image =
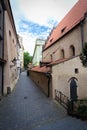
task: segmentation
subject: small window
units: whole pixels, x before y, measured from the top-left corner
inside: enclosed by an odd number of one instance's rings
[[[72,44],[70,47],[70,56],[75,56],[75,48]]]
[[[13,38],[13,42],[14,44],[14,40]]]
[[[9,36],[11,36],[11,31],[9,29]]]
[[[61,59],[65,57],[64,50],[63,48],[61,51],[61,57],[60,55]]]
[[[75,68],[75,74],[78,74],[79,72],[78,68]]]
[[[53,55],[51,54],[50,53],[51,61],[53,61]]]

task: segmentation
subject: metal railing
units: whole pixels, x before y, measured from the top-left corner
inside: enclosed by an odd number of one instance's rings
[[[82,117],[84,116],[79,113],[78,112],[80,105],[82,107],[83,106],[84,107],[85,105],[87,109],[87,100],[84,99],[80,99],[74,100],[73,101],[69,99],[66,95],[64,95],[61,91],[55,90],[55,100],[57,100],[63,107],[67,109],[67,112],[69,115],[73,115],[77,116]],[[83,117],[86,117],[87,120],[87,114]],[[85,108],[81,108],[83,109]],[[83,111],[84,110],[82,110],[82,111]],[[86,113],[87,113],[87,112],[86,111]]]
[[[69,98],[60,91],[56,90],[55,91],[55,98],[64,108],[68,109],[68,106]]]

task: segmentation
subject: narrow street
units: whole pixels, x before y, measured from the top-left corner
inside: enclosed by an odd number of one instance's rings
[[[67,116],[65,109],[60,106],[60,105],[56,103],[52,100],[46,97],[42,91],[37,87],[29,77],[27,77],[25,72],[22,72],[20,76],[20,78],[17,84],[17,85],[13,91],[11,95],[10,93],[7,97],[4,97],[0,102],[0,130],[69,130],[87,130],[87,123],[86,121],[82,121],[79,119],[74,118]]]

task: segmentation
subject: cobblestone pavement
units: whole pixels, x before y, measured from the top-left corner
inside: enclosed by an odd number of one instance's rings
[[[23,72],[20,76],[20,78],[18,82],[16,87],[12,93],[6,97],[3,98],[0,102],[0,130],[87,130],[87,123],[86,121],[82,121],[78,119],[73,118],[68,116],[67,115],[64,108],[61,107],[61,106],[45,96],[41,90],[33,83],[29,77],[27,77],[25,72]]]

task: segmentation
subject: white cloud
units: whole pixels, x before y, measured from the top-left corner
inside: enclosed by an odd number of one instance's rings
[[[29,55],[33,55],[34,48],[35,42],[35,41],[37,37],[32,37],[34,36],[26,32],[25,33],[21,32],[23,33],[20,32],[20,36],[24,37],[23,38],[23,43],[25,51],[27,51],[31,54]]]
[[[47,25],[48,18],[49,19],[51,18],[58,21],[60,21],[65,15],[72,7],[78,0],[35,0],[37,1],[33,0],[26,0],[26,2],[23,0],[19,0],[20,6],[21,11],[22,9],[24,16],[25,14],[25,17],[32,21],[34,21],[42,25],[42,24]]]
[[[38,28],[41,29],[42,29],[41,33],[38,34],[38,29],[34,32],[35,31],[29,31],[31,32],[27,31],[32,29],[32,24],[28,26],[28,25],[24,23],[24,25],[22,22],[22,26],[23,30],[20,30],[20,26],[21,21],[25,20],[30,21],[36,23],[34,27],[39,25],[41,26],[43,25],[49,28],[53,28],[53,26],[57,23],[55,22],[60,22],[60,21],[67,13],[78,0],[25,0],[9,0],[11,1],[12,9],[14,16],[16,26],[17,30],[18,33],[23,37],[23,41],[24,47],[27,52],[28,50],[30,54],[33,55],[34,45],[35,47],[35,42],[36,38],[41,38],[43,36],[45,38],[47,37],[50,31],[50,29],[49,29],[45,31],[44,28]]]

